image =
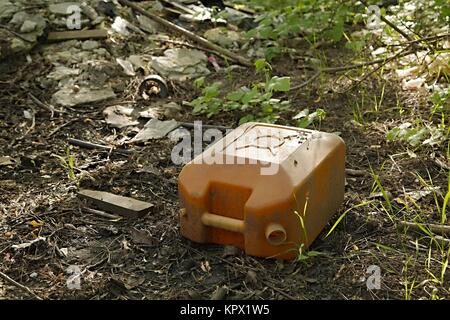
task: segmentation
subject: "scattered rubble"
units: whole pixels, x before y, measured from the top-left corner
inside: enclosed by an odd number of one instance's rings
[[[179,126],[178,122],[174,120],[165,121],[161,121],[157,119],[151,119],[146,123],[144,127],[130,142],[131,143],[144,142],[153,139],[159,139],[164,137],[170,132]]]
[[[181,81],[185,81],[189,79],[194,79],[198,77],[210,74],[210,70],[206,67],[208,59],[204,52],[195,49],[176,48],[172,49],[169,49],[164,52],[164,56],[158,57],[153,57],[152,64],[153,69],[163,76],[170,80]]]
[[[71,107],[83,104],[92,103],[103,101],[109,99],[115,98],[116,96],[114,92],[111,88],[99,89],[92,89],[84,87],[80,88],[75,87],[71,89],[66,87],[59,90],[53,96],[53,100],[55,104],[63,106],[69,106]]]
[[[204,35],[206,39],[219,45],[226,48],[239,47],[239,44],[242,43],[242,38],[238,32],[231,30],[225,28],[219,27],[213,29],[207,30]]]
[[[123,127],[138,125],[139,121],[135,120],[131,117],[134,110],[133,108],[121,106],[111,106],[106,108],[103,112],[105,119],[109,126],[117,128],[125,128]]]

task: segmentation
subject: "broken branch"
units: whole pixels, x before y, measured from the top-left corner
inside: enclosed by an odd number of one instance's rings
[[[106,150],[115,153],[119,153],[128,155],[129,154],[133,153],[133,150],[123,149],[118,149],[104,145],[92,143],[85,141],[77,139],[69,138],[68,140],[69,144],[77,146],[88,149],[97,149]]]
[[[170,29],[179,33],[180,33],[190,39],[195,41],[204,46],[210,49],[214,50],[227,57],[245,66],[250,67],[252,66],[252,62],[245,58],[241,56],[219,46],[211,42],[204,38],[197,35],[192,32],[147,11],[142,8],[138,5],[131,2],[127,0],[119,0],[119,2],[126,6],[127,6],[148,17]]]
[[[419,223],[404,221],[399,221],[399,225],[407,227],[416,230],[420,231],[421,230],[420,226],[427,228],[434,233],[446,234],[450,235],[450,226],[434,224],[424,223]]]
[[[43,300],[42,298],[35,293],[29,288],[19,283],[2,272],[0,272],[0,277],[2,278],[13,285],[24,291],[25,291],[38,300]]]

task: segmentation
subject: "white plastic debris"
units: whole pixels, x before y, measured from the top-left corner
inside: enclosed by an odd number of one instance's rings
[[[29,110],[24,110],[23,113],[25,118],[29,120],[32,120],[33,118],[32,112],[28,111]]]
[[[27,248],[31,246],[35,243],[42,241],[46,241],[46,238],[44,237],[39,237],[31,241],[17,245],[12,245],[12,248],[18,250],[18,249],[22,249]]]
[[[126,20],[118,16],[118,17],[115,18],[114,22],[111,26],[111,29],[116,32],[124,36],[126,36],[130,35],[130,33],[127,28],[129,24]]]
[[[402,84],[402,88],[405,90],[409,90],[414,91],[418,90],[425,84],[426,80],[425,78],[419,77],[414,79],[408,80],[403,80]]]
[[[385,47],[379,47],[379,48],[375,50],[371,53],[373,57],[376,57],[387,52],[387,48]]]
[[[404,69],[399,69],[395,71],[398,78],[399,77],[401,79],[407,78],[413,76],[411,75],[416,75],[419,68],[418,66],[413,66],[415,67],[412,67]]]

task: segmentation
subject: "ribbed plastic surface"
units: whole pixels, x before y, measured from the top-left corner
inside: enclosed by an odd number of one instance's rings
[[[280,126],[256,123],[247,123],[236,129],[197,157],[183,168],[179,178],[179,191],[182,207],[180,216],[181,232],[184,237],[196,242],[232,245],[242,248],[248,255],[286,259],[292,259],[297,256],[300,248],[305,249],[312,243],[342,203],[344,196],[345,172],[345,145],[341,138],[335,135],[316,131]]]

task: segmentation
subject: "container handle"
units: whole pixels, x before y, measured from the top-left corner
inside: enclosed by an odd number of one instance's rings
[[[202,216],[201,220],[203,224],[212,227],[223,229],[228,231],[240,233],[244,233],[245,229],[245,224],[243,220],[236,219],[218,215],[206,212]]]

